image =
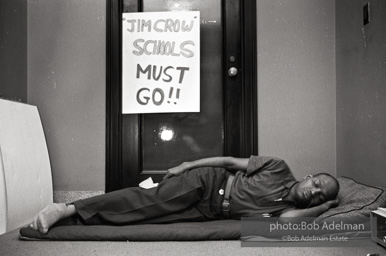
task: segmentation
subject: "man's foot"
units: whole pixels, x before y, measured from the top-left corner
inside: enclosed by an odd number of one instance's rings
[[[74,205],[68,205],[64,204],[60,203],[62,204],[51,204],[47,206],[41,211],[39,212],[30,225],[31,228],[37,230],[45,235],[51,227],[60,220],[71,216],[75,214],[76,212]]]

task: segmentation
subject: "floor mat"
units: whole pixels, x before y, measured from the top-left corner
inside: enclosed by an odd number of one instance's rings
[[[190,222],[167,224],[149,224],[121,226],[91,225],[58,226],[51,228],[47,234],[43,234],[28,227],[20,228],[19,237],[23,240],[44,240],[67,241],[185,241],[220,240],[240,240],[240,220],[215,220],[217,221],[199,222]]]

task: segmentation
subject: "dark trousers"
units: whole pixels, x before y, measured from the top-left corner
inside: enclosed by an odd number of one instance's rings
[[[87,199],[74,202],[75,207],[82,222],[86,224],[99,224],[122,225],[136,223],[167,223],[187,221],[206,221],[210,220],[223,219],[222,209],[223,193],[229,173],[224,169],[220,168],[200,168],[188,171],[181,175],[164,180],[159,183],[158,187],[150,189],[143,189],[138,187],[123,189]]]

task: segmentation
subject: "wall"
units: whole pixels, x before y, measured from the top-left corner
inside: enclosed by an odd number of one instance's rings
[[[104,191],[105,144],[105,1],[77,0],[28,0],[28,102],[38,106],[46,134],[50,155],[53,174],[54,187],[56,191]],[[333,0],[293,0],[289,1],[269,0],[257,0],[258,21],[258,74],[259,148],[260,155],[274,155],[286,160],[298,178],[310,173],[323,171],[336,174],[336,127],[335,116],[336,112],[335,89],[335,8]]]
[[[259,155],[272,155],[280,157],[286,160],[298,179],[310,173],[325,172],[336,175],[336,132],[335,55],[335,28],[334,17],[335,11],[334,0],[293,0],[289,1],[273,0],[257,0],[258,62],[258,121]]]
[[[0,98],[4,98],[17,101],[26,102],[27,100],[27,1],[21,0],[16,0],[10,1],[0,0]]]
[[[370,0],[370,23],[364,26],[362,22],[362,6],[369,1],[355,0],[338,0],[336,4],[336,8],[337,90],[337,173],[354,178],[364,183],[386,187],[385,171],[386,161],[386,43],[386,0]]]
[[[105,83],[106,23],[105,19],[106,9],[106,1],[78,0],[37,0],[28,2],[28,103],[37,105],[40,112],[49,150],[53,177],[54,191],[104,191],[105,185]]]

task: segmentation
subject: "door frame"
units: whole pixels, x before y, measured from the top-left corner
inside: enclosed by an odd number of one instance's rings
[[[257,37],[256,14],[256,0],[222,0],[224,12],[239,12],[240,19],[225,24],[224,35],[224,41],[228,42],[228,51],[243,57],[235,62],[229,61],[229,56],[224,56],[224,65],[223,69],[224,79],[224,106],[233,106],[225,111],[224,122],[224,155],[231,155],[237,157],[247,157],[258,154],[257,120]],[[121,16],[122,12],[134,12],[142,9],[142,0],[107,0],[106,27],[106,181],[106,192],[108,192],[126,187],[138,185],[138,180],[132,179],[127,171],[128,168],[140,169],[140,156],[124,161],[125,151],[138,150],[140,146],[140,115],[121,115],[121,108],[122,102],[121,77]],[[235,78],[227,79],[227,71],[231,66],[235,66],[239,69],[239,73]],[[231,33],[241,33],[241,44],[231,44]],[[239,95],[238,104],[229,104],[230,95]],[[128,134],[136,134],[138,136],[127,138]],[[123,2],[127,7],[123,11]],[[239,118],[234,118],[235,114]],[[126,143],[124,148],[122,143]]]

